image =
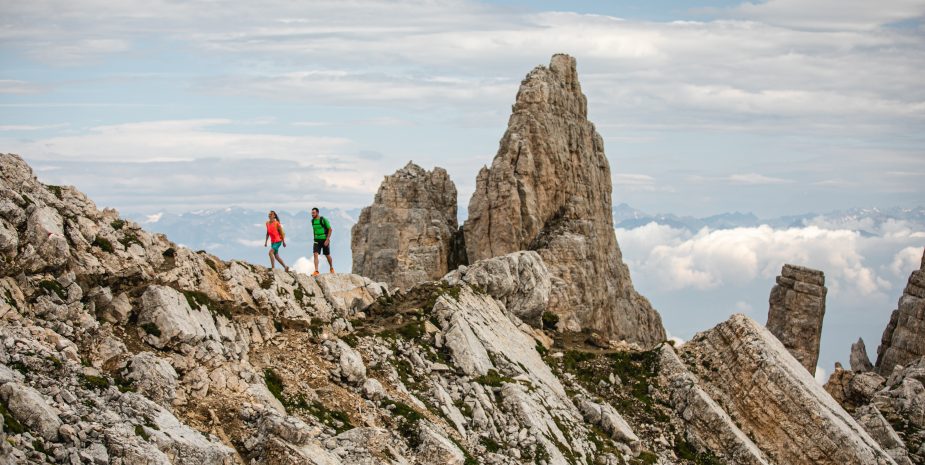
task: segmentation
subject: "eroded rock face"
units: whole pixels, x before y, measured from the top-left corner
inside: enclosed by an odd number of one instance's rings
[[[889,376],[897,365],[905,365],[920,358],[925,355],[925,254],[924,252],[920,269],[912,272],[902,296],[900,297],[897,309],[893,311],[889,322],[883,334],[876,364],[877,371],[884,376]]]
[[[601,137],[587,118],[587,103],[579,84],[574,57],[555,54],[548,67],[536,67],[522,82],[506,132],[490,168],[484,168],[479,172],[464,229],[468,260],[473,262],[522,250],[537,250],[550,272],[553,284],[548,309],[559,315],[562,328],[576,331],[587,327],[609,338],[625,340],[649,346],[666,339],[660,317],[647,300],[636,292],[616,241],[612,221],[611,176]]]
[[[813,377],[768,330],[743,315],[734,315],[727,321],[707,331],[700,333],[682,346],[680,356],[700,377],[700,385],[768,456],[772,462],[796,465],[861,463],[868,464],[893,464],[893,460],[845,410],[815,382]]]
[[[457,194],[455,186],[444,169],[438,167],[431,171],[427,171],[410,161],[405,167],[386,177],[380,186],[372,205],[363,209],[357,222],[352,229],[353,272],[404,290],[409,289],[417,284],[438,279],[459,264],[454,261],[453,242],[458,229],[457,218]]]
[[[811,374],[816,372],[825,306],[825,298],[827,290],[824,286],[824,277],[823,272],[804,267],[787,264],[783,266],[781,275],[777,277],[777,283],[773,288],[769,299],[770,307],[768,315],[767,327]]]
[[[862,338],[859,338],[857,342],[852,345],[849,359],[851,370],[857,372],[862,372],[871,371],[873,367],[867,354],[866,346]]]
[[[547,306],[551,289],[551,282],[548,270],[539,255],[533,251],[522,251],[479,261],[469,266],[462,266],[448,274],[442,279],[451,285],[466,284],[477,287],[505,304],[506,309],[525,322],[537,328],[542,326],[541,317]]]

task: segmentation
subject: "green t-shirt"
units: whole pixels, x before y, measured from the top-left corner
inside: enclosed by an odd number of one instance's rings
[[[327,231],[331,229],[330,223],[327,219],[322,216],[317,217],[319,218],[313,218],[312,223],[313,231],[315,240],[323,240],[327,239]]]

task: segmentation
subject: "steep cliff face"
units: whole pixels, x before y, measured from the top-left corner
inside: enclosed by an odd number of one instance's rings
[[[925,355],[925,253],[923,256],[920,269],[912,272],[902,296],[899,300],[897,309],[893,311],[889,322],[883,334],[881,344],[877,351],[876,369],[882,376],[889,376],[897,365],[904,365],[916,361]]]
[[[804,267],[786,264],[782,267],[781,275],[776,278],[777,283],[770,293],[768,319],[766,325],[769,331],[776,336],[791,353],[811,374],[815,374],[818,359],[825,307],[825,299],[827,290],[824,286],[824,272]]]
[[[454,252],[454,239],[457,232],[457,195],[455,186],[444,169],[438,167],[431,171],[426,171],[410,161],[405,167],[386,177],[380,186],[372,205],[363,209],[357,222],[352,229],[353,272],[407,291],[415,285],[438,279],[458,265]]]
[[[563,329],[574,331],[589,327],[607,337],[651,346],[666,339],[660,317],[647,300],[635,291],[614,234],[611,211],[612,181],[602,139],[587,118],[587,101],[580,88],[574,59],[566,55],[554,55],[548,67],[536,67],[521,83],[506,132],[490,168],[484,168],[479,172],[464,229],[467,254],[470,262],[523,250],[537,250],[550,271],[553,283],[548,310],[558,315]]]

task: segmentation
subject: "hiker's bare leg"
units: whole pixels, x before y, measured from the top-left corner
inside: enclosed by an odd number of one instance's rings
[[[274,254],[276,260],[283,266],[286,271],[288,271],[288,267],[281,258],[277,252],[275,255]]]
[[[331,255],[326,255],[327,262],[329,263],[329,268],[333,270],[333,264]],[[316,268],[317,270],[317,265]]]
[[[271,269],[274,269],[275,267],[274,256],[275,254],[272,248],[271,248],[269,252],[269,257],[271,265]]]
[[[319,255],[318,253],[314,253],[314,263],[316,273],[318,270],[319,272]]]

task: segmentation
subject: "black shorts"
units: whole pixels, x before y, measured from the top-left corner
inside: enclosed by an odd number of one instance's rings
[[[318,254],[323,252],[323,255],[330,256],[330,245],[324,246],[325,239],[316,239],[313,246],[313,253]]]

